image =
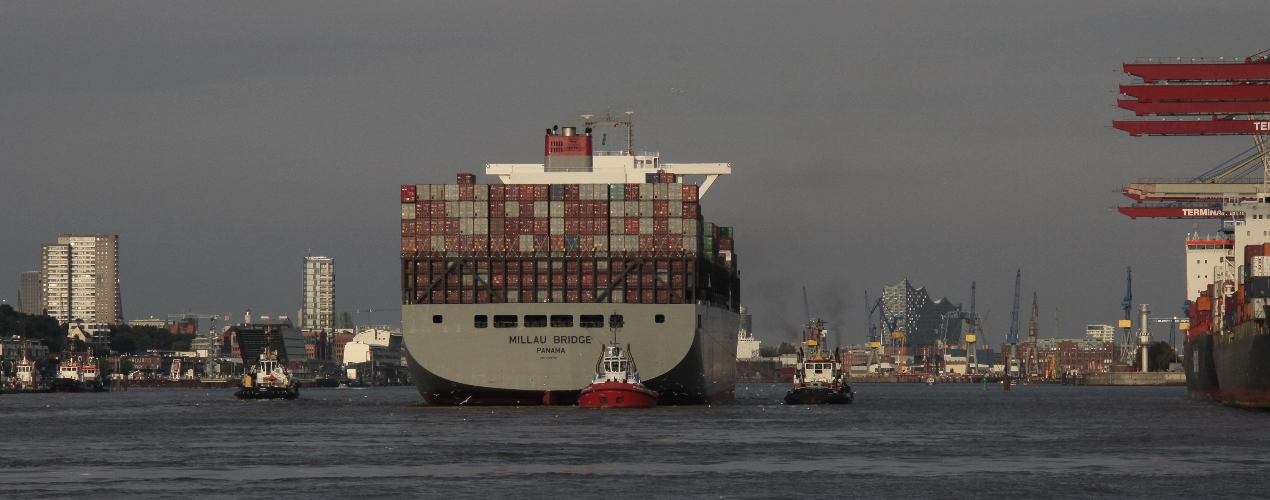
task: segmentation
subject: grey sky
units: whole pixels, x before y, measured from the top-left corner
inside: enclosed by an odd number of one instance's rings
[[[1113,322],[1118,316],[1127,264],[1135,268],[1135,297],[1161,315],[1179,315],[1183,294],[1182,238],[1192,222],[1129,220],[1108,208],[1128,201],[1116,192],[1132,178],[1195,175],[1251,145],[1251,138],[1133,138],[1109,128],[1110,119],[1129,115],[1112,107],[1120,64],[1137,56],[1244,56],[1270,47],[1261,32],[1270,4],[1258,2],[1188,3],[1143,2],[606,3],[515,3],[2,2],[0,20],[0,298],[16,303],[19,272],[39,268],[39,246],[66,232],[119,234],[125,316],[135,318],[179,312],[293,314],[299,307],[301,258],[308,250],[336,258],[336,308],[398,307],[397,184],[453,182],[455,172],[481,172],[485,162],[540,162],[543,126],[578,124],[582,113],[635,110],[637,149],[659,150],[668,162],[731,161],[735,173],[717,182],[703,201],[706,219],[736,227],[744,296],[763,341],[782,341],[800,319],[799,286],[808,286],[813,312],[843,328],[843,341],[864,340],[863,294],[907,278],[968,306],[970,281],[976,280],[992,344],[1006,334],[1015,266],[1024,266],[1024,313],[1032,291],[1040,293],[1042,336],[1052,336],[1055,307],[1065,335],[1078,335],[1084,324]]]

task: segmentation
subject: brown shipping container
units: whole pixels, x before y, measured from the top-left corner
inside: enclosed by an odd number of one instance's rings
[[[475,184],[476,177],[475,174],[467,173],[460,173],[456,175],[457,179],[457,184],[463,184],[470,185]]]
[[[417,193],[415,185],[401,185],[401,203],[412,203],[416,202],[416,193]]]
[[[671,184],[675,183],[676,179],[676,174],[667,172],[663,172],[659,174],[659,182],[666,184]]]
[[[669,234],[669,223],[668,219],[664,218],[653,218],[653,234],[660,235],[664,235]]]
[[[581,234],[580,227],[580,220],[576,218],[572,218],[566,217],[564,220],[564,234],[569,235],[576,235]]]
[[[581,202],[574,200],[572,201],[567,201],[563,202],[563,217],[581,217]]]
[[[683,204],[682,217],[684,219],[697,219],[700,217],[699,206],[696,202],[690,203],[685,201]]]
[[[474,184],[459,184],[459,201],[470,201],[474,200]]]
[[[652,217],[669,217],[669,201],[653,201]]]
[[[717,249],[729,251],[733,250],[733,238],[717,238]]]
[[[640,184],[626,184],[624,188],[624,196],[625,200],[635,201],[639,200]]]
[[[502,184],[492,184],[488,186],[489,192],[489,201],[502,201],[506,199],[506,185]]]
[[[638,235],[640,232],[640,218],[624,218],[624,234],[629,235]]]
[[[580,200],[580,189],[578,184],[566,184],[564,187],[564,197],[563,199],[567,201],[572,200]]]
[[[684,184],[683,187],[682,197],[682,201],[686,203],[689,202],[698,202],[698,186],[694,184]]]
[[[424,219],[430,217],[430,202],[425,201],[421,202],[416,202],[415,207],[415,219]]]
[[[605,235],[609,234],[609,226],[610,220],[607,218],[593,218],[594,224],[595,224],[593,234],[598,235]]]
[[[501,217],[505,216],[506,210],[505,201],[490,201],[488,207],[488,217]]]
[[[493,236],[494,235],[501,235],[505,234],[505,224],[503,218],[489,218],[489,234]]]
[[[460,234],[460,222],[458,218],[445,218],[444,221],[445,226],[444,233],[447,236],[456,236]]]
[[[416,220],[415,229],[415,236],[427,236],[431,234],[431,219],[423,219],[421,220]]]

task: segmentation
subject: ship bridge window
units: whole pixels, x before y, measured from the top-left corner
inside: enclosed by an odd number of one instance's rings
[[[488,325],[488,315],[474,315],[474,328],[486,328]]]
[[[526,315],[524,318],[524,326],[527,328],[547,327],[548,321],[546,315]]]
[[[494,315],[494,328],[515,328],[518,324],[518,316],[514,315]]]
[[[581,315],[579,318],[579,326],[583,328],[604,328],[604,319],[603,315]]]
[[[655,323],[664,323],[665,321],[665,315],[663,314],[656,314],[654,320],[655,318]]]
[[[555,327],[572,328],[574,323],[572,315],[550,315],[550,326]]]
[[[442,315],[433,315],[432,320],[433,323],[439,324],[443,322],[443,320]]]

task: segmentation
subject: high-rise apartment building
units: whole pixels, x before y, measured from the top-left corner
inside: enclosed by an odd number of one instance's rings
[[[19,296],[19,305],[18,310],[23,313],[34,315],[42,314],[43,309],[43,305],[40,298],[41,294],[41,273],[38,271],[21,272]]]
[[[330,331],[334,329],[334,282],[333,259],[328,257],[307,255],[304,260],[303,292],[300,323],[302,330],[309,331],[323,330]]]
[[[42,246],[40,281],[40,306],[61,323],[79,322],[94,330],[103,329],[106,325],[122,323],[123,318],[118,276],[117,235],[65,235],[59,235],[57,244],[46,244]]]

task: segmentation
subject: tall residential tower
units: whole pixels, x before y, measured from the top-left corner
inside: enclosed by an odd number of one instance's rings
[[[334,282],[333,259],[328,257],[307,255],[304,260],[304,270],[302,303],[300,323],[302,330],[311,331],[321,330],[326,331],[334,330]]]
[[[21,277],[19,295],[19,311],[26,314],[37,315],[42,314],[43,310],[43,305],[41,301],[41,286],[41,273],[38,271],[29,271],[21,273]]]
[[[123,318],[118,275],[117,235],[76,235],[65,234],[58,236],[58,244],[46,244],[42,246],[40,281],[40,305],[60,323],[82,322],[86,325],[102,325],[92,329],[104,329],[106,325],[122,323]]]

